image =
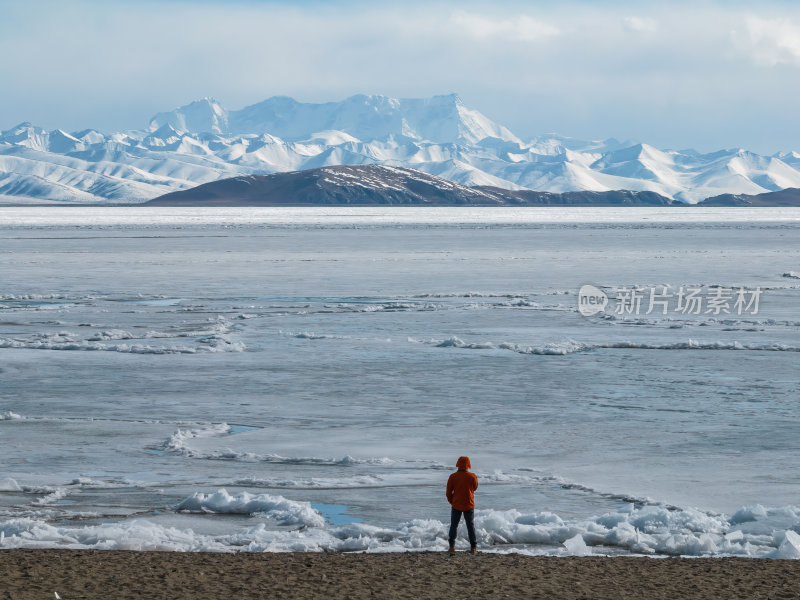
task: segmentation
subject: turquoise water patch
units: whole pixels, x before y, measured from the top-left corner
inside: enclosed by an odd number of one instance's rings
[[[261,427],[255,426],[239,425],[233,424],[229,424],[230,429],[229,433],[230,435],[250,431],[262,429]]]
[[[361,522],[360,518],[352,516],[348,514],[348,507],[343,505],[327,504],[318,504],[312,503],[311,507],[319,512],[327,520],[329,524],[335,526]]]
[[[180,304],[183,300],[182,298],[155,298],[151,299],[124,299],[114,300],[115,302],[157,307],[162,306],[175,306]]]
[[[169,454],[166,450],[153,448],[147,448],[143,450],[145,452],[152,455],[159,456],[165,456]]]

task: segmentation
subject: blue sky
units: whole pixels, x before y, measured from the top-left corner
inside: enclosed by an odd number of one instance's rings
[[[797,115],[800,75],[800,2],[617,2],[566,0],[558,2],[383,2],[137,1],[71,2],[0,0],[0,129],[28,120],[47,128],[117,130],[144,127],[152,114],[210,95],[232,110],[274,95],[288,95],[304,101],[334,101],[360,92],[412,98],[457,91],[466,103],[525,138],[550,132],[586,139],[613,137],[643,141],[662,148],[694,148],[703,151],[742,146],[763,153],[800,149],[800,119]]]

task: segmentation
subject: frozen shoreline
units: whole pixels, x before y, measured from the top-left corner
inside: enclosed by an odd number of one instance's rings
[[[58,227],[161,226],[232,226],[255,225],[290,226],[376,226],[424,224],[445,226],[476,225],[574,224],[669,223],[800,223],[800,208],[760,208],[756,207],[726,208],[669,207],[665,208],[641,207],[473,207],[286,207],[218,208],[109,207],[97,206],[68,207],[60,206],[16,207],[0,206],[0,227]]]

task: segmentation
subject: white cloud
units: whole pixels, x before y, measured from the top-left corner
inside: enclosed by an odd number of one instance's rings
[[[658,25],[655,19],[647,17],[631,16],[623,17],[623,24],[626,30],[639,33],[656,32]]]
[[[535,19],[526,15],[518,15],[506,18],[499,18],[478,14],[459,11],[453,14],[451,18],[451,24],[455,32],[459,32],[471,37],[479,39],[500,38],[528,42],[536,41],[561,34],[560,29],[549,23]]]
[[[800,28],[793,22],[785,18],[765,19],[757,17],[750,17],[746,19],[744,32],[734,31],[733,36],[734,41],[742,51],[758,64],[769,66],[785,64],[800,66]]]
[[[577,0],[544,3],[525,0],[498,0],[489,8],[471,0],[455,2],[412,0],[403,4],[346,0],[337,3],[239,0],[100,2],[93,0],[14,2],[0,1],[0,56],[13,56],[14,60],[0,60],[0,130],[27,119],[47,128],[118,130],[144,126],[151,115],[204,96],[215,96],[226,108],[237,109],[274,95],[288,95],[304,101],[331,101],[362,92],[401,97],[421,97],[457,91],[468,104],[525,138],[548,130],[578,137],[633,137],[661,147],[694,146],[709,150],[736,145],[764,151],[796,147],[800,129],[787,115],[794,114],[793,100],[800,94],[800,78],[787,77],[783,69],[763,68],[763,64],[799,64],[800,6],[766,0],[748,26],[748,15],[717,0],[684,0],[673,3],[600,3]],[[731,31],[739,31],[734,45]]]

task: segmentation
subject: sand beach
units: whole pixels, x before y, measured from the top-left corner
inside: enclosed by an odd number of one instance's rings
[[[56,592],[62,600],[106,598],[124,599],[165,598],[191,598],[195,600],[230,598],[330,598],[335,599],[388,598],[503,598],[592,600],[638,598],[651,599],[786,599],[800,597],[800,561],[725,558],[569,557],[537,557],[483,553],[475,556],[462,552],[451,558],[446,553],[422,552],[372,554],[356,553],[207,553],[26,549],[12,549],[0,551],[0,598],[13,600],[56,598]]]

